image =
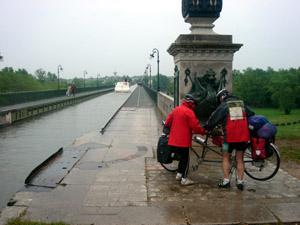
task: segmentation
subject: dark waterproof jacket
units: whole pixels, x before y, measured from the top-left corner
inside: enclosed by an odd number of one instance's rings
[[[244,106],[243,113],[243,118],[242,118],[238,120],[230,120],[229,115],[228,101],[232,101],[239,100],[237,97],[231,96],[225,99],[217,108],[212,114],[208,120],[205,126],[206,129],[210,130],[212,129],[219,124],[221,124],[224,132],[226,142],[231,143],[246,142],[250,140],[249,130],[248,126],[247,117],[251,116],[255,114],[248,106]]]
[[[187,102],[183,101],[181,105],[176,107],[168,116],[165,122],[165,126],[169,127],[170,131],[168,145],[178,147],[191,147],[192,141],[192,134],[195,133],[203,134],[206,132],[205,131],[201,126],[193,110],[191,108],[193,107]]]

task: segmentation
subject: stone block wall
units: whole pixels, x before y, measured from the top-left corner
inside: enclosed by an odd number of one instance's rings
[[[158,108],[164,117],[166,118],[169,113],[174,107],[174,98],[165,94],[166,93],[158,92],[157,97],[157,104]]]

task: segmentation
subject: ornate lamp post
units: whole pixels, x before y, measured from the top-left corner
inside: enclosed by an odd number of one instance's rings
[[[88,74],[86,70],[83,72],[84,80],[84,89],[85,87],[85,75],[87,75]]]
[[[157,91],[160,91],[159,78],[159,61],[160,63],[159,56],[159,50],[156,48],[155,47],[152,51],[152,54],[150,54],[151,59],[152,58],[154,58],[154,55],[157,54]]]
[[[149,70],[150,80],[149,87],[151,88],[152,79],[151,78],[151,64],[148,64],[146,68],[147,69]]]
[[[59,76],[59,72],[62,71],[63,71],[63,69],[61,65],[58,65],[57,71],[58,79],[57,80],[58,84],[58,88],[57,88],[59,91],[60,87],[60,81],[59,78],[60,80]]]

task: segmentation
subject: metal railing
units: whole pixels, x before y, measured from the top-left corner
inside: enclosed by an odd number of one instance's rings
[[[28,102],[57,97],[64,96],[66,95],[66,90],[64,89],[60,89],[62,90],[57,90],[37,91],[16,92],[2,93],[0,93],[0,106],[6,106],[11,105]],[[111,85],[102,85],[104,86],[97,87],[81,88],[77,88],[75,93],[79,93],[91,91],[100,90],[108,88],[113,88],[113,86]]]

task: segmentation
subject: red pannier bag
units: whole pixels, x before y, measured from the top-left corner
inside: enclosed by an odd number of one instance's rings
[[[266,150],[266,140],[263,138],[256,137],[252,137],[251,139],[252,159],[255,160],[262,160],[266,158],[267,157]]]
[[[212,136],[212,143],[217,146],[222,147],[222,146],[224,142],[224,137],[222,136]]]

